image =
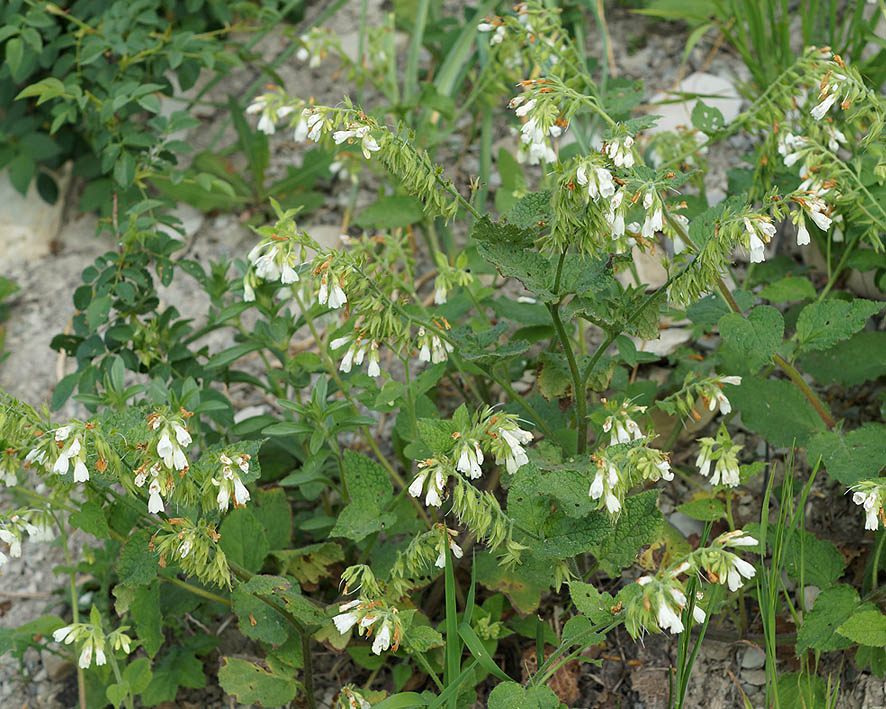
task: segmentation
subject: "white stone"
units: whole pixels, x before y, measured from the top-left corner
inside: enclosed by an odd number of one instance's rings
[[[750,646],[745,648],[742,658],[741,664],[742,670],[753,670],[758,669],[764,666],[766,657],[763,651],[756,647]]]
[[[670,328],[660,331],[659,337],[653,340],[643,340],[637,337],[630,337],[638,351],[650,353],[660,357],[665,357],[672,353],[681,345],[687,342],[691,339],[691,331],[683,328]]]
[[[47,255],[53,251],[52,243],[57,237],[61,223],[67,189],[70,182],[71,168],[69,163],[54,175],[59,188],[59,197],[54,205],[47,204],[40,196],[36,187],[36,181],[32,181],[25,196],[21,195],[10,182],[7,169],[0,172],[0,257],[3,263],[22,262],[40,258]]]
[[[668,517],[668,521],[687,538],[694,534],[701,536],[703,532],[704,526],[702,522],[689,517],[679,511],[675,511]]]

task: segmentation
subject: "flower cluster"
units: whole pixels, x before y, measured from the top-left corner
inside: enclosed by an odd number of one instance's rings
[[[420,327],[417,334],[416,345],[419,349],[419,353],[418,357],[420,362],[431,363],[436,364],[448,360],[448,354],[454,351],[454,347],[446,340],[442,338],[435,332],[428,332],[424,327]]]
[[[690,373],[685,379],[681,390],[658,402],[657,406],[669,414],[678,414],[682,416],[691,416],[697,420],[701,418],[700,414],[695,410],[697,399],[700,397],[709,410],[713,412],[719,409],[719,413],[726,415],[732,411],[731,403],[722,390],[724,384],[739,386],[742,380],[741,376],[717,376],[703,377]]]
[[[706,437],[699,439],[700,449],[695,463],[703,477],[710,477],[711,485],[718,486],[736,487],[740,482],[740,470],[737,456],[743,447],[733,442],[725,427],[721,425],[716,438]],[[711,475],[711,466],[714,462],[714,471]]]
[[[878,480],[864,480],[854,485],[850,488],[853,493],[852,500],[855,504],[861,506],[865,514],[865,530],[877,530],[881,521],[886,527],[886,514],[883,509],[884,493],[886,489],[886,482]]]
[[[397,609],[380,600],[369,600],[361,598],[339,605],[339,614],[333,618],[333,622],[339,634],[344,634],[356,626],[360,636],[370,636],[375,635],[372,646],[372,652],[378,655],[391,648],[396,652],[403,637],[403,631],[402,622]]]
[[[451,435],[452,445],[449,451],[418,462],[419,472],[409,487],[409,493],[416,498],[425,493],[425,504],[439,508],[445,495],[446,484],[451,475],[459,473],[471,479],[478,479],[482,474],[482,465],[486,459],[485,453],[490,454],[498,465],[504,465],[511,475],[529,461],[524,446],[532,440],[532,433],[521,428],[515,415],[498,412],[491,407],[487,407],[478,415],[471,417],[462,409],[457,415],[459,426]]]
[[[491,45],[501,44],[505,37],[506,33],[504,22],[499,17],[489,17],[477,25],[478,31],[485,33],[492,33],[489,40]]]
[[[360,335],[335,338],[330,344],[330,350],[337,350],[347,346],[347,350],[340,363],[339,370],[348,374],[354,365],[360,368],[368,352],[368,362],[367,373],[374,378],[380,376],[379,355],[379,342],[375,340],[365,341]]]
[[[668,631],[673,634],[679,634],[685,630],[682,615],[687,603],[684,584],[678,577],[690,569],[689,562],[683,562],[671,570],[662,572],[654,576],[645,575],[637,579],[636,584],[642,592],[634,594],[625,609],[626,615],[626,627],[634,638],[643,630]],[[692,614],[695,623],[704,623],[707,613],[695,602]]]
[[[296,258],[292,240],[284,238],[270,238],[262,241],[251,249],[246,257],[251,266],[250,271],[244,279],[244,301],[251,302],[255,300],[254,288],[259,280],[269,282],[279,281],[283,286],[293,284],[299,280],[299,276],[296,270],[299,264]]]
[[[73,421],[46,433],[38,432],[38,444],[28,452],[24,460],[25,467],[36,465],[59,475],[65,475],[71,470],[74,483],[89,481],[90,472],[86,465],[87,451],[87,436],[91,434],[96,427],[92,424]],[[103,468],[105,464],[100,456],[98,467]]]
[[[123,626],[113,631],[109,635],[105,636],[96,612],[92,613],[91,623],[74,623],[55,630],[52,637],[58,643],[71,644],[75,642],[82,643],[78,663],[80,668],[85,669],[89,667],[94,660],[96,666],[105,665],[107,661],[106,647],[112,651],[123,650],[126,654],[130,653],[132,640],[125,633],[129,626]]]
[[[605,420],[603,424],[603,431],[610,434],[610,445],[615,445],[643,439],[645,435],[632,416],[645,413],[646,407],[632,404],[627,401],[622,402],[608,401],[604,398],[600,400],[605,406],[607,411],[613,412]]]
[[[626,587],[620,595],[624,602],[625,626],[631,636],[637,638],[644,631],[682,633],[686,628],[682,617],[687,606],[687,589],[680,577],[685,574],[704,572],[708,580],[714,583],[727,584],[731,591],[735,591],[743,585],[745,579],[753,578],[755,571],[753,566],[724,547],[740,548],[758,545],[757,540],[747,535],[741,530],[735,530],[724,534],[714,540],[711,546],[696,550],[677,563],[653,576],[645,575],[637,579],[636,584]],[[692,619],[699,624],[706,620],[706,612],[697,604],[705,597],[698,591],[692,607]]]
[[[218,457],[222,466],[221,473],[218,478],[212,476],[211,484],[219,489],[215,500],[221,512],[226,512],[232,498],[235,508],[244,506],[250,500],[250,494],[240,478],[239,474],[235,472],[235,468],[245,475],[249,473],[249,462],[250,458],[249,454],[237,455],[234,459],[223,453]]]
[[[141,488],[148,482],[148,512],[154,514],[165,511],[164,497],[170,494],[175,485],[174,473],[184,476],[190,467],[184,449],[193,442],[187,428],[186,420],[193,415],[182,409],[178,414],[168,414],[160,411],[151,413],[147,418],[150,436],[145,448],[147,454],[141,465],[135,470],[134,482],[136,487]]]
[[[547,79],[536,79],[522,82],[518,85],[528,90],[510,100],[508,106],[515,111],[517,118],[527,118],[521,127],[520,148],[517,157],[519,162],[527,162],[531,165],[536,165],[542,162],[551,163],[557,161],[557,154],[551,144],[551,139],[560,137],[568,125],[568,121],[560,115],[560,111],[555,102],[544,96],[551,90],[545,86]]]
[[[447,551],[450,551],[457,560],[463,557],[463,551],[460,546],[456,543],[455,538],[457,535],[457,531],[446,527],[441,524],[436,526],[439,532],[438,555],[435,561],[435,566],[441,569],[445,567]]]
[[[590,456],[596,468],[588,493],[591,498],[600,502],[598,508],[605,507],[613,517],[621,511],[625,497],[630,489],[643,480],[654,482],[662,479],[668,481],[673,480],[674,475],[666,453],[643,444],[632,441],[630,447],[621,443],[617,443],[600,453]]]
[[[21,558],[23,537],[26,532],[32,542],[45,542],[52,541],[55,537],[52,518],[48,512],[31,509],[25,509],[16,511],[0,522],[0,541],[8,545],[8,554],[0,552],[0,567],[6,564],[10,558]]]
[[[293,107],[285,103],[278,94],[273,92],[261,95],[251,104],[246,108],[246,113],[251,114],[261,114],[257,126],[258,130],[270,136],[275,133],[277,121],[282,119],[289,115],[294,111]],[[276,88],[272,85],[267,87],[272,91]]]
[[[744,580],[753,578],[755,574],[755,569],[753,565],[745,561],[734,553],[726,550],[725,547],[741,548],[745,547],[756,546],[760,543],[755,538],[745,534],[742,530],[736,530],[725,533],[717,538],[710,547],[700,549],[693,552],[692,556],[695,563],[706,572],[708,579],[714,583],[727,584],[729,588],[733,592],[742,587]]]

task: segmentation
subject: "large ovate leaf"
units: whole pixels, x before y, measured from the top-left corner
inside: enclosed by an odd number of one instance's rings
[[[749,429],[763,436],[774,445],[781,446],[802,445],[815,433],[824,429],[825,425],[812,406],[795,385],[789,381],[764,379],[757,377],[744,377],[740,386],[724,386],[724,391],[734,406],[741,414],[743,424]]]
[[[121,584],[132,586],[137,586],[149,583],[158,573],[160,557],[158,553],[150,550],[151,540],[151,533],[146,530],[138,530],[131,535],[121,550],[117,568],[117,573]]]
[[[870,380],[874,380],[886,374],[886,332],[869,332],[865,331],[856,334],[848,340],[838,343],[825,351],[808,352],[800,357],[799,362],[801,370],[813,376],[819,382],[824,385],[837,384],[845,387],[854,386]]]
[[[657,537],[664,518],[657,507],[658,490],[648,490],[639,494],[625,499],[623,508],[612,531],[594,553],[602,569],[612,576],[616,576],[620,570],[634,562],[638,551],[642,546],[652,543]]]
[[[475,557],[476,580],[488,589],[503,593],[520,613],[529,613],[538,608],[542,594],[550,589],[553,578],[553,568],[549,560],[540,558],[530,553],[523,553],[520,564],[512,569],[501,566],[495,556],[487,552],[482,552]]]
[[[886,615],[874,608],[866,607],[857,610],[836,629],[838,634],[852,641],[861,645],[877,647],[886,647]]]
[[[570,595],[578,611],[587,617],[595,625],[607,622],[613,617],[612,608],[616,605],[613,598],[609,593],[599,591],[591,584],[574,581],[569,583]]]
[[[825,350],[840,341],[846,339],[863,328],[868,318],[882,310],[885,304],[862,299],[856,299],[850,302],[839,300],[828,300],[807,305],[801,312],[797,321],[797,338],[801,351]]]
[[[220,686],[229,694],[234,696],[239,703],[248,705],[259,704],[264,707],[277,707],[287,704],[295,698],[301,685],[290,676],[278,675],[245,660],[231,657],[224,657],[218,675]]]
[[[797,651],[802,652],[807,649],[813,649],[824,652],[848,648],[853,643],[850,639],[837,633],[837,629],[854,613],[860,603],[857,591],[849,585],[837,584],[821,592],[815,600],[812,610],[805,614],[798,632]]]
[[[229,559],[252,573],[260,570],[265,558],[270,551],[270,547],[264,527],[249,507],[242,507],[233,510],[226,516],[219,530],[220,536],[219,545]]]
[[[820,457],[828,473],[844,485],[850,486],[864,479],[877,477],[886,464],[886,425],[872,422],[864,423],[859,429],[844,434],[836,431],[826,431],[819,433],[809,440],[807,447],[807,460],[810,465],[815,465]]]
[[[784,321],[780,312],[771,306],[758,306],[746,317],[737,313],[728,313],[719,319],[719,329],[724,342],[724,356],[737,362],[752,372],[756,372],[763,366],[769,363],[778,346],[783,342]]]
[[[366,456],[351,450],[346,450],[343,455],[345,481],[351,501],[340,513],[335,525],[328,535],[332,537],[343,537],[358,541],[393,524],[396,518],[385,510],[393,496],[393,490],[387,471],[380,465]]]

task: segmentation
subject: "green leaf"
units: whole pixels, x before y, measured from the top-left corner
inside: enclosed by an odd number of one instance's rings
[[[530,193],[518,199],[506,215],[507,221],[522,229],[538,231],[544,225],[548,225],[553,221],[554,215],[551,201],[552,193],[546,189],[536,192]]]
[[[784,543],[783,558],[786,571],[793,580],[799,583],[801,567],[803,571],[803,583],[825,589],[842,576],[845,568],[845,560],[831,541],[824,540],[805,530],[795,530],[786,536]],[[774,539],[776,534],[776,526],[770,526],[769,539]]]
[[[343,457],[344,479],[351,501],[341,512],[334,527],[329,533],[329,537],[343,537],[358,541],[375,532],[388,527],[394,522],[395,516],[384,511],[393,497],[393,489],[387,471],[380,465],[366,456],[351,450],[345,450]]]
[[[807,400],[793,383],[783,380],[770,380],[757,377],[744,377],[740,386],[727,386],[726,394],[736,409],[741,413],[743,424],[749,429],[765,437],[771,444],[779,446],[803,445],[811,436],[825,428],[824,423]]]
[[[876,478],[886,464],[886,424],[867,422],[857,429],[846,434],[834,431],[821,432],[812,438],[807,444],[807,462],[815,466],[820,456],[829,475],[845,485],[850,486],[864,479]]]
[[[607,593],[598,591],[593,585],[576,581],[569,583],[570,595],[578,611],[588,618],[595,625],[608,622],[613,618],[611,610],[615,604],[613,597]]]
[[[725,120],[720,110],[715,107],[706,105],[701,99],[698,99],[691,113],[691,120],[694,127],[700,131],[708,135],[712,135],[724,127]]]
[[[568,517],[583,518],[593,513],[596,507],[596,501],[591,499],[588,493],[590,484],[588,473],[576,470],[575,462],[558,466],[546,466],[543,472],[535,464],[530,462],[521,467],[512,479],[508,494],[508,504],[517,506],[526,499],[553,498]],[[545,505],[549,511],[551,506]]]
[[[281,562],[281,571],[293,576],[302,584],[317,584],[321,578],[328,576],[330,572],[328,567],[344,559],[344,554],[341,546],[334,542],[324,542],[297,549],[282,549],[271,554]]]
[[[121,550],[117,568],[117,575],[121,584],[129,586],[138,586],[146,584],[155,578],[158,572],[159,556],[156,551],[150,551],[151,533],[147,530],[136,530],[130,537]]]
[[[294,699],[300,687],[300,683],[290,677],[280,676],[261,668],[250,662],[236,658],[224,657],[218,676],[219,682],[225,692],[234,696],[239,703],[249,705],[257,703],[265,707],[274,707],[286,704]]]
[[[822,591],[815,600],[812,610],[806,613],[798,632],[797,647],[798,654],[809,648],[824,652],[845,649],[852,644],[851,640],[838,634],[836,630],[852,615],[860,603],[857,591],[849,585],[839,584]]]
[[[288,548],[291,542],[292,532],[292,513],[283,488],[274,488],[268,490],[258,489],[254,496],[254,501],[257,511],[257,515],[264,528],[271,550]],[[258,460],[254,455],[251,462]]]
[[[706,493],[699,493],[691,500],[678,506],[677,510],[690,518],[702,521],[715,521],[726,517],[726,510],[723,501]]]
[[[525,687],[515,682],[509,681],[500,684],[493,689],[488,698],[487,709],[557,709],[561,706],[557,696],[548,686]]]
[[[398,195],[394,196],[384,196],[362,211],[354,220],[355,224],[363,228],[391,229],[406,226],[421,221],[424,217],[424,211],[420,202],[416,198],[409,196]]]
[[[800,351],[825,350],[840,341],[846,339],[863,328],[868,318],[882,310],[885,304],[862,299],[856,299],[850,302],[838,300],[829,300],[808,305],[801,311],[797,321],[797,335]]]
[[[502,276],[514,278],[522,283],[525,288],[543,300],[552,302],[558,299],[551,290],[553,279],[554,268],[548,258],[536,251],[509,244],[481,242],[477,247],[480,255],[495,266]]]
[[[152,677],[150,662],[147,658],[137,658],[128,664],[123,673],[124,678],[129,684],[133,692],[137,694],[142,692],[148,685]]]
[[[824,678],[816,674],[806,672],[782,674],[778,679],[777,686],[780,707],[800,709],[816,709],[828,706],[827,696],[828,692]]]
[[[500,566],[495,556],[487,552],[481,552],[475,557],[476,581],[491,590],[503,593],[518,612],[526,614],[538,608],[542,594],[549,589],[553,580],[553,570],[549,559],[540,558],[531,553],[524,553],[519,566],[512,570]]]
[[[442,647],[444,643],[443,636],[431,627],[422,625],[411,625],[405,635],[403,641],[406,648],[412,652],[424,653],[436,647]]]
[[[737,313],[728,313],[719,319],[719,329],[728,351],[725,356],[731,355],[748,367],[751,372],[755,372],[770,362],[773,355],[783,339],[784,321],[780,312],[773,307],[763,305],[751,311],[747,318]]]
[[[153,667],[153,675],[147,688],[142,692],[141,701],[147,706],[156,706],[165,702],[174,702],[180,686],[192,689],[201,689],[206,686],[206,679],[201,661],[196,655],[194,650],[188,647],[172,646]]]
[[[86,501],[81,506],[79,510],[71,514],[69,520],[72,525],[96,537],[103,539],[110,539],[111,535],[103,509],[100,505],[92,501]]]
[[[241,632],[248,638],[265,642],[275,645],[281,645],[288,639],[291,627],[286,618],[277,611],[242,586],[238,586],[231,594],[234,611],[237,615]]]
[[[139,638],[146,653],[153,658],[162,646],[165,640],[162,630],[162,620],[159,587],[157,582],[152,584],[135,588],[130,603],[129,610]]]
[[[787,276],[767,286],[759,292],[759,296],[771,302],[778,303],[799,301],[816,298],[816,293],[815,288],[807,278],[790,276]]]
[[[871,332],[864,331],[858,333],[848,340],[839,343],[823,352],[808,352],[800,357],[799,362],[802,371],[810,374],[820,383],[826,385],[837,384],[844,387],[854,386],[877,378],[886,374],[886,332],[879,331]]]
[[[837,633],[842,636],[861,645],[877,647],[886,647],[886,615],[875,609],[864,609],[856,611],[844,622],[837,628]]]
[[[14,37],[6,41],[6,46],[5,59],[14,83],[17,83],[25,77],[18,75],[22,67],[22,63],[24,54],[24,45],[23,40],[19,37]]]
[[[600,511],[596,511],[580,519],[571,518],[559,511],[552,514],[548,512],[541,530],[541,539],[531,541],[532,551],[545,558],[563,559],[597,549],[611,533],[613,526],[607,513]]]
[[[640,547],[652,543],[657,537],[663,521],[662,513],[657,508],[658,490],[649,490],[625,499],[623,508],[611,533],[594,553],[602,569],[611,576],[616,576],[621,569],[628,566],[634,562]]]
[[[246,583],[239,586],[241,592],[273,597],[297,620],[304,625],[310,627],[317,627],[328,623],[326,616],[312,603],[295,588],[292,582],[283,577],[270,575],[255,575]]]
[[[257,342],[249,342],[229,348],[212,356],[205,365],[207,369],[219,369],[225,367],[240,358],[260,348],[261,344]]]
[[[17,191],[23,195],[27,193],[28,188],[36,170],[36,164],[32,157],[25,153],[19,153],[8,165],[8,174],[10,181]]]
[[[248,507],[240,507],[227,514],[220,528],[220,536],[219,545],[230,560],[251,572],[258,572],[261,568],[263,561],[271,549],[263,526]]]

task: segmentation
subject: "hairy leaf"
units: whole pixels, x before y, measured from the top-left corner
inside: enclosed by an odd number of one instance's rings
[[[839,300],[827,300],[823,302],[809,304],[801,312],[797,321],[797,335],[800,351],[825,350],[840,341],[846,339],[863,328],[867,319],[882,310],[885,304],[862,299],[856,299],[850,302]]]
[[[809,441],[807,448],[807,460],[813,466],[821,457],[828,473],[843,484],[849,486],[867,478],[876,478],[886,464],[886,425],[872,422],[864,423],[859,429],[844,434],[834,431],[827,431],[818,434]]]

